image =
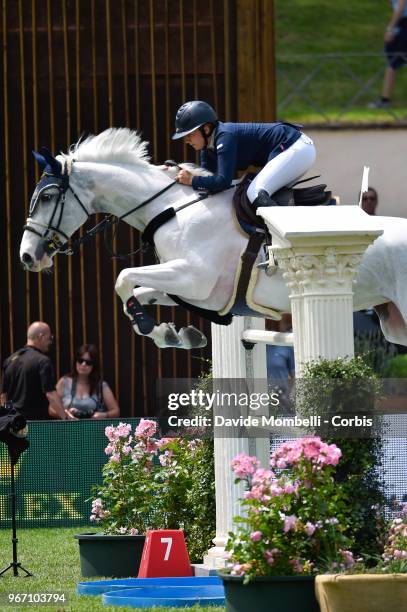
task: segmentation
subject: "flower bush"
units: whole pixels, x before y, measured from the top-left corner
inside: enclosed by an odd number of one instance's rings
[[[352,541],[344,534],[347,527],[345,516],[346,500],[342,488],[334,483],[333,472],[341,456],[341,450],[334,444],[325,444],[317,436],[284,443],[272,453],[270,463],[271,470],[261,468],[257,458],[241,454],[232,461],[232,467],[236,475],[236,483],[244,483],[245,491],[242,503],[243,516],[235,518],[238,528],[235,534],[231,533],[227,546],[229,557],[229,569],[232,575],[244,576],[246,582],[257,576],[312,574],[331,570],[338,571],[345,569],[353,564],[353,556],[349,549]]]
[[[391,521],[386,537],[383,555],[382,556],[383,560],[381,564],[383,570],[390,572],[407,573],[407,503],[403,503],[400,515]]]
[[[383,442],[380,431],[364,430],[361,438],[362,428],[358,428],[358,437],[339,437],[339,432],[334,428],[324,429],[325,442],[338,444],[342,451],[342,457],[334,475],[335,481],[342,486],[348,501],[350,535],[354,541],[354,553],[356,557],[370,558],[372,564],[382,551],[385,523],[384,510],[386,502],[383,480]],[[306,365],[301,379],[297,379],[295,399],[297,411],[305,416],[309,414],[342,414],[353,410],[360,415],[371,413],[375,405],[371,398],[379,397],[382,391],[381,381],[363,355],[351,359],[339,358],[332,360],[322,359]],[[313,435],[313,431],[308,431],[308,435]]]
[[[157,438],[157,423],[143,418],[133,432],[130,424],[120,423],[117,427],[108,426],[105,430],[108,442],[105,452],[109,458],[103,469],[103,484],[93,487],[92,511],[90,519],[101,526],[105,534],[143,534],[149,529],[184,529],[191,560],[199,560],[204,552],[211,546],[211,541],[215,534],[215,503],[213,454],[210,442],[203,440],[191,440],[167,437]]]

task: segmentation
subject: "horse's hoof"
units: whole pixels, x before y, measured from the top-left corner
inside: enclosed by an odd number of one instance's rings
[[[160,348],[182,348],[182,340],[178,334],[175,327],[174,323],[161,323],[158,327],[161,338],[156,338],[154,341],[156,345]]]
[[[201,348],[205,347],[207,344],[207,340],[203,333],[193,326],[189,325],[190,326],[181,328],[179,332],[179,336],[182,341],[182,348],[190,349]]]

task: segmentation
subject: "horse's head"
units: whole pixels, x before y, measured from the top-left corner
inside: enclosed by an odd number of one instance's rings
[[[73,190],[70,184],[70,177],[73,163],[70,158],[62,156],[55,157],[46,149],[42,147],[42,154],[33,151],[34,156],[44,171],[35,189],[30,203],[29,214],[24,230],[20,248],[20,259],[26,269],[38,272],[44,269],[52,267],[52,256],[58,252],[67,250],[67,243],[72,234],[84,223],[89,216],[89,212],[82,200],[82,193]]]

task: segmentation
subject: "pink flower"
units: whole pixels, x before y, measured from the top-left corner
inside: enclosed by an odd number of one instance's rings
[[[329,445],[321,441],[320,437],[313,437],[309,438],[303,438],[296,440],[287,442],[279,446],[272,455],[270,463],[271,465],[284,470],[289,465],[295,465],[305,460],[315,465],[337,465],[342,454],[339,448],[333,444]]]
[[[158,448],[160,448],[165,445],[173,441],[174,439],[175,438],[168,437],[164,437],[162,438],[156,442]]]
[[[120,422],[116,428],[113,426],[107,426],[105,429],[105,434],[110,442],[115,442],[121,438],[127,438],[131,431],[131,425]]]
[[[294,493],[296,492],[298,487],[294,485],[290,482],[288,482],[284,487],[284,492],[290,494]]]
[[[296,558],[294,559],[289,560],[289,563],[293,566],[294,570],[298,573],[302,573],[303,571],[303,567],[300,561],[300,559]]]
[[[113,453],[114,449],[114,448],[110,443],[105,449],[105,454],[110,455]]]
[[[116,430],[114,426],[110,425],[105,428],[105,434],[107,438],[108,438],[110,442],[115,442],[117,439]]]
[[[166,450],[164,453],[159,456],[159,460],[160,464],[164,467],[168,467],[172,465],[173,465],[173,463],[172,458],[174,454],[172,450]]]
[[[151,454],[155,454],[157,452],[158,446],[158,445],[157,441],[149,440],[147,443],[146,447],[146,451]]]
[[[276,483],[273,483],[270,487],[270,492],[273,497],[275,497],[279,496],[283,493],[283,489]]]
[[[256,457],[247,455],[244,453],[240,453],[231,461],[232,468],[238,478],[243,479],[254,474],[256,470],[260,467],[260,461]]]
[[[157,429],[157,425],[155,421],[150,420],[146,419],[142,419],[137,427],[135,431],[136,436],[143,438],[147,438],[152,437],[156,433]]]
[[[308,536],[312,536],[314,533],[316,529],[315,525],[310,522],[307,522],[305,525],[304,529]]]
[[[395,559],[400,559],[402,560],[407,558],[407,551],[395,549],[394,551],[394,555]]]
[[[252,484],[255,484],[268,486],[274,475],[271,471],[263,468],[258,468],[254,473],[252,477]]]
[[[134,535],[133,536],[138,534],[139,533],[138,529],[134,528],[131,528],[130,531],[130,535]]]
[[[116,429],[116,433],[119,438],[127,438],[129,435],[131,431],[132,427],[130,424],[125,424],[127,423],[120,422]]]
[[[246,563],[242,564],[236,564],[232,567],[231,574],[231,575],[235,575],[242,576],[251,568],[251,564],[249,563]]]
[[[283,515],[282,517],[284,521],[284,525],[283,530],[286,533],[291,530],[295,531],[298,522],[298,518],[294,515],[286,516]]]
[[[273,551],[267,550],[264,552],[264,556],[268,565],[273,565],[275,560],[274,557]]]
[[[345,566],[349,567],[353,565],[354,564],[354,560],[352,552],[347,550],[340,550]]]
[[[260,531],[255,531],[250,534],[250,538],[253,542],[257,542],[261,540],[262,538],[262,532]]]

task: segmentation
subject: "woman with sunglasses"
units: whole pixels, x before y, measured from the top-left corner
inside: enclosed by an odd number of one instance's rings
[[[71,373],[64,376],[57,382],[57,391],[61,398],[65,409],[72,416],[76,418],[91,418],[96,419],[115,418],[119,416],[119,406],[107,382],[102,379],[100,372],[98,352],[94,344],[84,344],[79,349],[75,358]]]

